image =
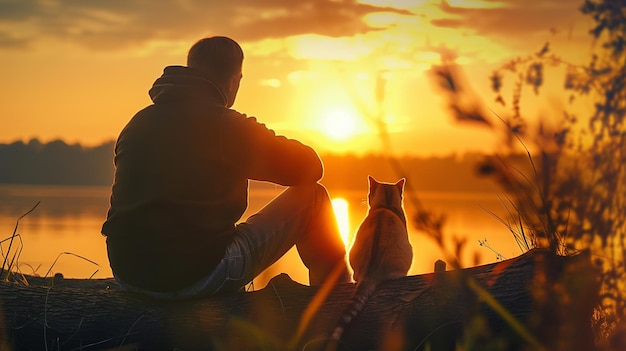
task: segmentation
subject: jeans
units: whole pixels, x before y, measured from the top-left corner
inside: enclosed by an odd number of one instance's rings
[[[257,213],[236,226],[236,232],[223,257],[212,273],[190,286],[178,291],[170,292],[156,292],[132,287],[116,278],[121,285],[128,289],[161,299],[181,299],[231,293],[238,291],[281,257],[295,244],[304,264],[309,270],[310,285],[320,285],[337,265],[343,265],[345,270],[340,275],[339,282],[349,282],[349,275],[345,259],[345,248],[341,238],[327,190],[319,183],[289,187]]]

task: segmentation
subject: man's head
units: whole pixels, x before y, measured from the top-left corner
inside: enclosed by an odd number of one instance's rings
[[[195,43],[190,49],[187,58],[187,66],[198,70],[204,73],[215,82],[225,95],[226,99],[227,107],[232,107],[239,88],[240,81],[242,77],[243,52],[238,43],[231,39],[226,37],[216,36],[202,39]]]

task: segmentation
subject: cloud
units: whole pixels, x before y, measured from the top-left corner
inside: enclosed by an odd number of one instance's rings
[[[23,49],[28,47],[29,40],[26,38],[21,38],[13,35],[9,33],[0,32],[0,48]]]
[[[2,0],[0,3],[0,21],[17,21],[24,20],[30,17],[31,14],[38,12],[37,5],[36,1],[32,0]]]
[[[524,39],[526,35],[538,33],[545,33],[556,30],[567,30],[573,23],[581,18],[579,8],[580,0],[553,0],[539,1],[517,0],[486,0],[483,4],[491,6],[479,8],[459,7],[451,6],[447,0],[442,0],[439,7],[447,16],[430,21],[434,26],[456,29],[466,29],[473,30],[476,34],[494,37],[495,36],[503,38],[512,37]]]
[[[230,36],[239,41],[255,41],[270,38],[278,38],[306,34],[318,34],[332,37],[349,36],[379,29],[370,26],[363,20],[364,16],[382,11],[403,14],[411,14],[405,10],[359,3],[355,0],[344,1],[322,0],[245,0],[234,2],[197,0],[155,1],[129,0],[0,0],[0,46],[15,45],[18,37],[13,28],[17,22],[21,27],[28,26],[29,32],[34,34],[27,37],[30,42],[40,38],[51,37],[76,43],[92,49],[120,49],[143,44],[153,40],[194,40],[204,36],[217,34]],[[20,37],[21,41],[26,41],[26,37]]]
[[[267,79],[263,79],[258,83],[262,86],[264,86],[274,88],[278,88],[282,86],[282,82],[279,79],[275,78],[271,78]]]

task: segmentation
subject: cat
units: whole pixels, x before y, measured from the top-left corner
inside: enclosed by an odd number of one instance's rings
[[[364,306],[379,284],[386,281],[406,276],[411,265],[413,256],[412,247],[409,240],[405,213],[403,207],[403,194],[405,179],[400,179],[396,184],[382,183],[368,175],[369,185],[368,201],[369,211],[358,229],[349,254],[349,262],[353,270],[353,278],[356,283],[356,288],[350,303],[343,312],[332,335],[332,341],[338,342],[346,329],[356,316],[360,313]]]

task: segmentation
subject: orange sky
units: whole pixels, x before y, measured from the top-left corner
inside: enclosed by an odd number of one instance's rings
[[[37,137],[44,141],[58,138],[90,145],[113,139],[132,115],[150,102],[146,92],[165,66],[185,63],[186,50],[200,37],[225,34],[240,42],[245,51],[244,78],[234,109],[255,116],[277,132],[313,145],[318,151],[379,152],[381,144],[370,116],[378,107],[374,101],[375,82],[381,71],[386,82],[383,110],[396,153],[440,154],[469,150],[483,150],[494,145],[490,132],[456,125],[447,117],[444,101],[437,94],[427,74],[431,65],[439,63],[441,52],[452,51],[478,95],[483,96],[491,109],[488,77],[493,68],[514,57],[535,52],[549,40],[552,51],[573,62],[586,62],[592,46],[587,31],[592,22],[578,12],[582,0],[463,0],[451,1],[405,0],[246,0],[240,1],[164,0],[84,1],[56,0],[17,0],[0,2],[0,143]]]

